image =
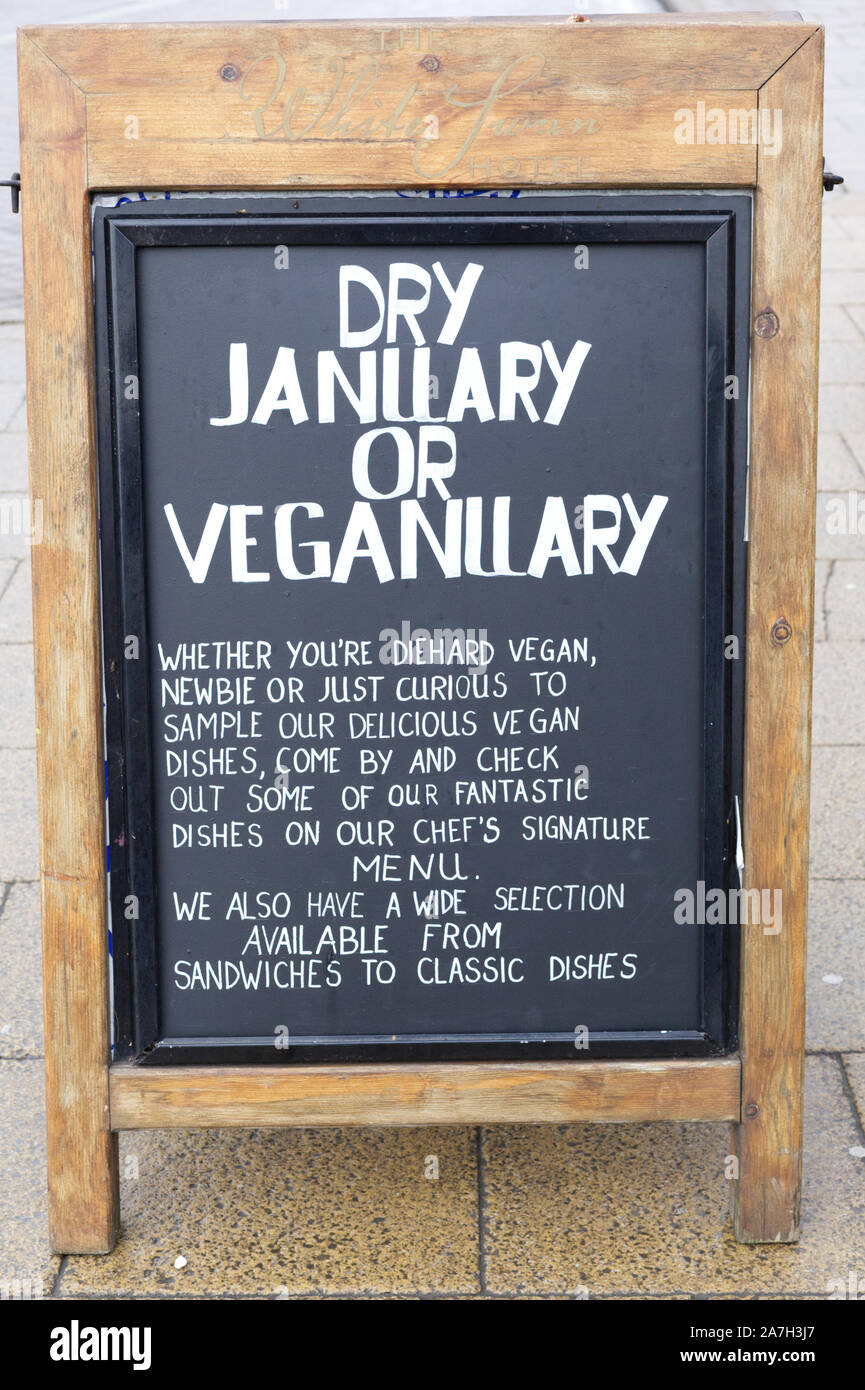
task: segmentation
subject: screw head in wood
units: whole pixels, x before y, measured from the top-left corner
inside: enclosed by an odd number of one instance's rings
[[[777,335],[780,325],[778,315],[768,307],[757,315],[754,326],[757,336],[765,339],[772,338]]]
[[[792,626],[785,617],[781,617],[775,623],[772,628],[771,634],[773,642],[777,645],[783,646],[792,638]]]
[[[753,1118],[757,1116],[759,1112],[759,1108],[757,1104],[749,1101],[744,1108],[744,1113],[746,1117]]]
[[[235,82],[240,76],[239,70],[235,65],[230,63],[225,63],[221,68],[219,74],[222,80],[229,82]]]

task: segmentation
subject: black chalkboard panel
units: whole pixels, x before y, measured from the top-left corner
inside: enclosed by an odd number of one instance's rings
[[[736,1025],[729,1008],[736,944],[732,928],[676,921],[676,893],[732,885],[741,728],[742,639],[749,199],[740,195],[434,198],[250,197],[124,204],[95,210],[109,824],[116,1053],[151,1061],[573,1056],[696,1055],[729,1049]]]

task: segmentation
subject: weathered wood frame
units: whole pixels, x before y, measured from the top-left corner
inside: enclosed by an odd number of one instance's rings
[[[822,132],[823,31],[792,16],[632,17],[514,23],[187,25],[28,28],[19,34],[22,191],[31,495],[43,508],[44,541],[32,551],[51,1247],[60,1252],[107,1252],[118,1228],[118,1129],[172,1126],[567,1121],[732,1120],[739,1170],[731,1185],[735,1234],[743,1241],[791,1241],[797,1236],[801,1164]],[[303,188],[499,188],[521,186],[588,188],[754,188],[747,676],[743,825],[746,887],[782,890],[783,930],[743,929],[739,1055],[696,1061],[143,1069],[110,1063],[90,216],[94,191]],[[745,142],[678,144],[673,137],[675,112],[706,107],[782,112],[781,149]],[[329,92],[338,78],[346,83],[324,112],[313,109],[311,91]],[[294,109],[289,139],[282,118],[289,93],[302,86],[308,94]],[[265,106],[255,87],[271,73],[280,95]],[[424,142],[430,115],[438,121],[438,140]],[[380,106],[362,104],[374,86]]]

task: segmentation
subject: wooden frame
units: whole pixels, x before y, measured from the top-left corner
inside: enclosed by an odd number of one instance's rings
[[[20,32],[19,49],[31,492],[43,507],[44,537],[33,558],[51,1244],[59,1252],[110,1250],[118,1224],[117,1129],[154,1126],[616,1120],[733,1120],[739,1177],[732,1182],[735,1235],[748,1242],[796,1239],[800,1181],[812,630],[821,165],[822,30],[788,16],[659,16],[468,24],[210,25],[29,28]],[[747,681],[743,825],[746,886],[783,891],[783,931],[743,930],[739,1055],[701,1061],[399,1065],[281,1069],[187,1067],[161,1072],[110,1063],[89,199],[92,191],[259,188],[521,187],[754,188]],[[674,113],[713,107],[782,112],[781,149],[750,143],[676,143]],[[428,117],[438,121],[438,140],[421,139]]]

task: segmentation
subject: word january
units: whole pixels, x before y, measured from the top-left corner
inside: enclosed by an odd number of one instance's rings
[[[455,286],[438,260],[430,270],[412,263],[396,262],[389,266],[386,292],[375,275],[360,265],[342,265],[339,271],[339,349],[358,350],[355,380],[350,377],[332,349],[318,350],[313,378],[304,384],[298,369],[295,347],[279,346],[250,418],[250,376],[248,343],[230,343],[228,367],[229,415],[209,417],[211,426],[268,425],[274,413],[285,412],[294,426],[309,422],[312,397],[318,424],[335,423],[337,388],[363,425],[379,419],[394,422],[460,422],[472,411],[480,422],[516,420],[519,405],[531,422],[560,423],[591,345],[577,339],[562,363],[552,342],[501,341],[497,352],[498,398],[494,407],[489,381],[490,373],[475,345],[460,349],[446,414],[430,414],[431,367],[426,324],[418,321],[428,313],[435,279],[445,301],[434,341],[445,347],[453,347],[484,267],[476,263],[467,264]],[[406,374],[404,350],[395,344],[404,325],[415,346],[408,350],[411,370]],[[410,382],[411,413],[401,413],[400,387],[406,379]],[[542,418],[533,398],[539,387],[547,396]],[[372,312],[372,322],[357,328],[358,318],[367,319]],[[379,355],[372,343],[385,343]]]

